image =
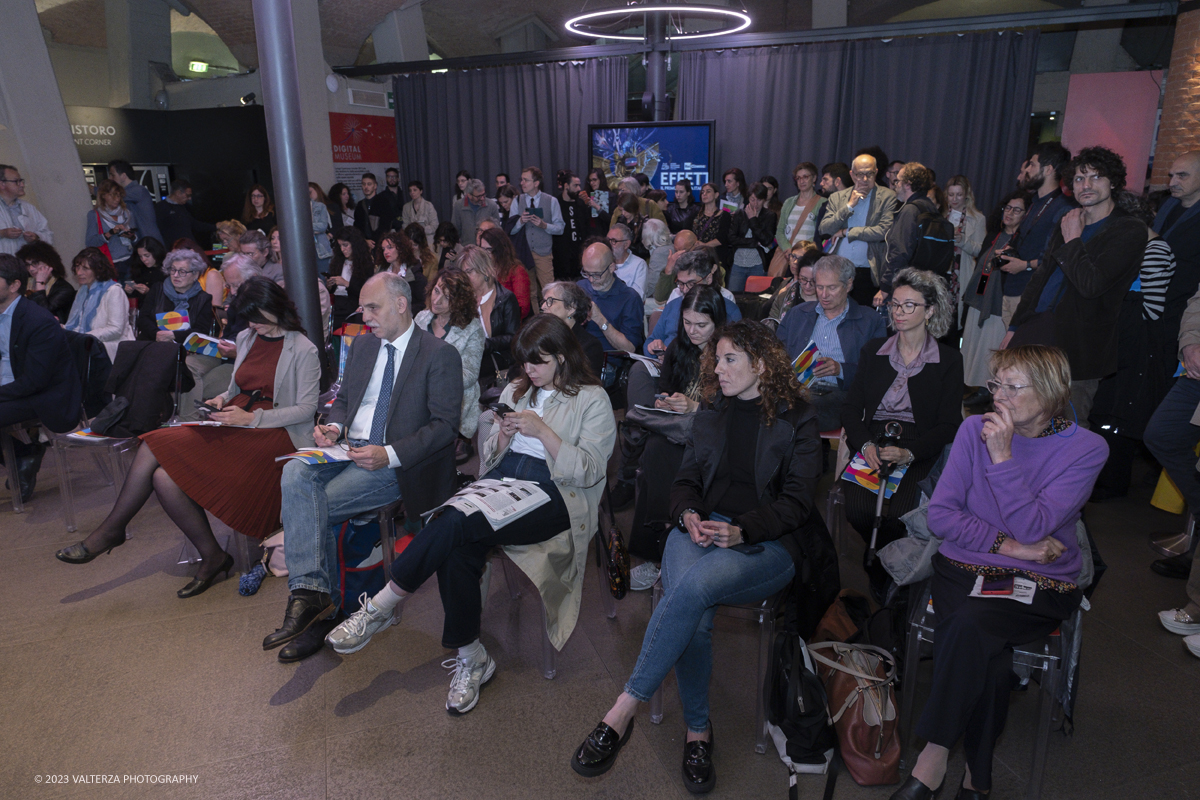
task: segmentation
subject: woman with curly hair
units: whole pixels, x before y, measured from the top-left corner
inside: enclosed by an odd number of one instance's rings
[[[693,793],[709,792],[715,781],[712,725],[709,718],[708,685],[712,669],[711,629],[716,605],[755,602],[780,591],[791,582],[802,557],[801,541],[821,542],[826,553],[834,548],[814,508],[813,494],[822,469],[816,415],[780,341],[761,323],[742,320],[723,328],[706,349],[701,368],[701,393],[713,407],[696,412],[689,443],[671,493],[672,514],[678,525],[668,536],[662,563],[664,596],[651,616],[637,663],[619,699],[573,755],[571,764],[577,773],[590,777],[607,771],[630,736],[637,704],[648,701],[674,667],[687,729],[682,765],[685,787]]]
[[[459,432],[468,442],[477,429],[479,413],[478,403],[480,394],[478,379],[486,337],[478,315],[474,289],[467,274],[458,268],[448,268],[438,273],[428,292],[425,309],[416,314],[415,323],[419,328],[430,332],[454,346],[459,352],[462,361],[463,387],[462,409]],[[460,439],[460,447],[464,453],[469,451]]]
[[[953,442],[962,418],[963,360],[960,351],[937,341],[950,327],[956,307],[943,279],[928,271],[906,268],[896,275],[888,308],[891,328],[896,332],[889,338],[874,338],[862,348],[856,373],[843,402],[841,418],[850,452],[858,452],[872,470],[878,470],[882,462],[908,467],[891,499],[876,542],[877,549],[907,534],[900,517],[915,506],[919,495],[917,484],[925,478],[946,447]],[[846,518],[866,541],[871,537],[877,494],[851,481],[844,486]],[[877,600],[883,596],[888,577],[878,559],[866,569]],[[880,447],[875,443],[892,422],[902,426],[898,443]]]
[[[484,232],[481,236],[480,246],[491,253],[498,283],[515,295],[521,310],[521,319],[527,319],[532,312],[531,284],[528,272],[519,259],[510,237],[501,229],[493,228]]]
[[[375,260],[377,271],[388,271],[401,276],[409,282],[412,295],[412,309],[414,313],[424,310],[426,301],[427,281],[417,248],[403,231],[393,230],[382,235],[376,247]]]
[[[335,245],[329,269],[330,275],[326,284],[333,296],[333,329],[342,326],[349,315],[355,312],[359,304],[359,295],[364,284],[375,272],[373,259],[366,241],[361,232],[351,226],[344,226],[336,231],[334,238]]]

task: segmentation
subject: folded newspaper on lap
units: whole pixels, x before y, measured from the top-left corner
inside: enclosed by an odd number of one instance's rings
[[[302,450],[276,458],[275,461],[294,460],[311,465],[332,463],[350,460],[348,453],[337,446],[329,446]]]
[[[1033,580],[1014,575],[1012,591],[1008,593],[998,594],[983,591],[985,579],[981,574],[976,580],[969,597],[984,598],[999,598],[1013,600],[1028,605],[1032,603],[1037,586]]]
[[[468,515],[478,512],[482,513],[494,530],[498,530],[509,523],[550,502],[550,498],[536,483],[508,478],[501,480],[485,479],[476,481],[466,486],[440,506],[425,514],[426,518],[442,507],[453,507]]]

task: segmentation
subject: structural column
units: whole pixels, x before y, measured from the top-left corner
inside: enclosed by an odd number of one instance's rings
[[[308,177],[300,98],[301,94],[291,2],[287,0],[252,0],[267,130],[276,199],[285,281],[289,296],[295,304],[308,335],[320,352],[324,353],[323,321],[319,310],[317,264],[308,191]],[[299,0],[315,6],[315,0]],[[328,122],[324,128],[328,136]]]
[[[26,180],[26,198],[46,216],[54,238],[53,244],[67,262],[84,246],[84,221],[91,206],[90,197],[41,28],[34,3],[23,0],[0,0],[0,19],[4,20],[6,41],[21,45],[0,47],[0,162],[15,166]]]
[[[111,91],[108,106],[116,108],[126,107],[148,109],[153,107],[153,94],[158,84],[151,77],[152,65],[156,63],[169,68],[172,62],[170,7],[160,0],[105,0],[105,22]]]
[[[1167,187],[1169,169],[1173,160],[1183,153],[1192,150],[1200,150],[1200,0],[1179,3],[1175,33],[1168,74],[1166,78],[1165,93],[1151,179],[1151,190]]]

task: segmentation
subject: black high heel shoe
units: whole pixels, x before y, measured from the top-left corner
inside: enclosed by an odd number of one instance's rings
[[[202,579],[198,576],[176,593],[178,597],[184,599],[198,595],[206,591],[215,581],[218,575],[223,572],[227,578],[234,565],[234,557],[226,552],[225,558],[220,567],[210,577]]]
[[[936,789],[931,789],[914,777],[910,776],[904,784],[891,796],[890,800],[931,800],[937,797],[946,783],[945,778]]]
[[[117,542],[106,548],[93,553],[86,548],[83,541],[57,551],[55,555],[57,559],[66,563],[77,564],[86,564],[103,554],[110,553],[115,548],[124,544],[126,539],[123,533],[121,539]]]

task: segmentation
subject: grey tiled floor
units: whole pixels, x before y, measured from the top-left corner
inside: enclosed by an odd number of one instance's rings
[[[548,682],[540,674],[540,614],[529,588],[513,601],[498,570],[492,581],[482,639],[500,666],[476,710],[459,719],[446,715],[440,601],[432,582],[407,604],[403,621],[359,653],[342,659],[329,650],[299,665],[283,665],[259,643],[280,622],[287,592],[284,580],[268,579],[255,597],[241,598],[232,579],[187,602],[174,597],[191,570],[175,564],[182,538],[153,500],[136,520],[128,544],[84,567],[55,561],[53,550],[78,539],[61,524],[54,473],[47,461],[36,495],[22,516],[0,501],[0,596],[8,622],[0,659],[0,798],[101,797],[328,798],[685,798],[678,767],[683,731],[672,677],[668,678],[664,724],[652,726],[645,711],[617,766],[603,778],[584,780],[568,768],[569,754],[618,694],[636,658],[649,611],[649,597],[637,594],[622,601],[615,621],[602,616],[600,576],[590,566],[579,627],[558,657],[558,678]],[[1150,573],[1149,530],[1179,528],[1180,518],[1152,509],[1140,466],[1131,498],[1088,507],[1088,515],[1109,568],[1086,619],[1075,736],[1051,738],[1045,798],[1182,798],[1200,795],[1200,739],[1194,726],[1200,703],[1200,663],[1157,623],[1155,612],[1182,603],[1183,584]],[[713,797],[785,797],[787,773],[774,755],[752,752],[756,632],[746,623],[718,618],[712,700],[719,777]],[[1021,797],[1027,775],[1034,697],[1017,694],[997,753],[995,797]],[[193,774],[194,786],[36,784],[36,775]],[[110,505],[112,493],[82,461],[78,480],[81,535],[100,521]],[[888,798],[891,787],[861,788],[843,776],[837,798]],[[859,586],[860,543],[850,541],[842,569],[845,584]],[[822,778],[802,778],[801,797],[820,796]],[[955,753],[949,778],[961,776],[961,757]]]

